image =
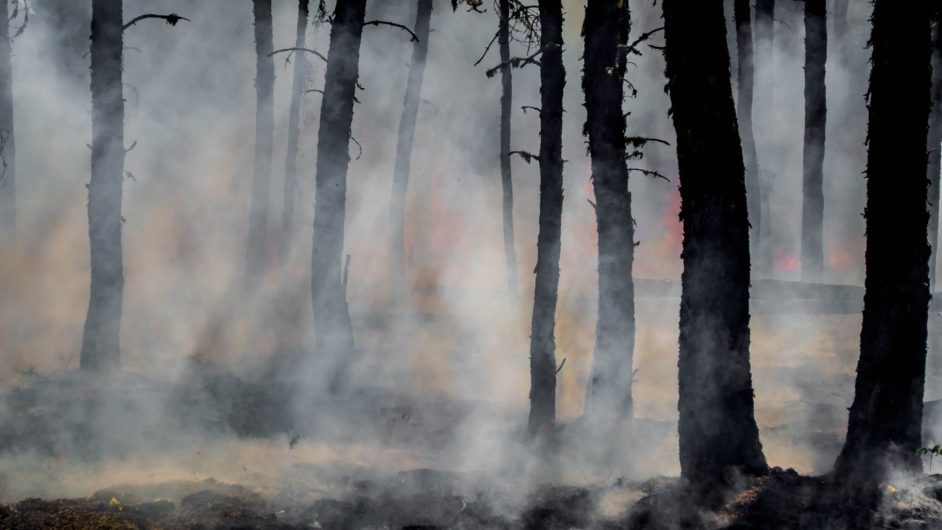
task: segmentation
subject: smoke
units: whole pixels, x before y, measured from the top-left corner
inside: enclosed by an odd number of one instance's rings
[[[508,303],[502,242],[498,161],[499,83],[483,73],[498,62],[496,48],[474,66],[498,25],[493,9],[479,15],[436,2],[412,163],[406,217],[406,284],[414,288],[404,306],[390,306],[387,291],[389,205],[396,137],[412,46],[406,32],[387,26],[365,27],[350,153],[345,252],[350,258],[347,292],[360,359],[355,375],[365,388],[343,403],[326,391],[331,352],[304,352],[292,375],[304,386],[295,393],[274,393],[263,378],[279,352],[284,312],[299,323],[301,345],[311,343],[310,266],[317,128],[322,94],[305,92],[302,107],[297,236],[285,271],[293,305],[284,311],[284,286],[273,272],[251,296],[234,295],[245,258],[254,137],[254,51],[251,1],[125,0],[126,18],[147,12],[173,12],[191,19],[172,28],[159,21],[142,21],[126,32],[124,71],[128,152],[123,212],[126,279],[121,376],[109,388],[75,375],[89,283],[85,184],[89,181],[90,103],[87,57],[90,8],[81,1],[34,0],[28,30],[14,42],[14,97],[17,141],[18,243],[0,250],[0,392],[10,396],[0,408],[0,500],[9,501],[29,496],[83,496],[110,485],[214,478],[269,490],[290,482],[327,496],[343,477],[379,477],[410,469],[431,468],[463,473],[471,490],[508,479],[493,495],[513,505],[545,484],[585,484],[677,474],[677,284],[681,270],[678,180],[662,55],[650,47],[627,68],[638,96],[626,100],[629,134],[663,139],[672,145],[650,144],[638,165],[668,175],[670,183],[633,173],[630,181],[637,232],[635,277],[639,279],[633,426],[610,441],[587,436],[578,428],[594,343],[597,245],[580,85],[583,1],[565,1],[565,197],[557,322],[558,408],[564,442],[558,459],[548,463],[522,442],[529,392],[528,352],[539,194],[538,166],[513,157],[520,304]],[[757,420],[768,462],[809,474],[828,471],[840,447],[852,394],[860,325],[858,289],[837,314],[812,314],[813,299],[778,304],[783,289],[754,279],[751,349]],[[860,286],[863,276],[864,148],[868,5],[852,1],[846,43],[832,41],[827,69],[828,119],[825,188],[826,280]],[[770,276],[795,281],[800,245],[803,33],[800,10],[782,1],[776,24],[775,100],[756,128],[760,166],[772,166],[772,241],[780,261]],[[275,142],[270,213],[272,270],[280,218],[292,61],[310,61],[306,90],[323,89],[324,63],[312,55],[275,56]],[[537,151],[539,115],[520,106],[539,106],[539,71],[533,66],[514,70],[513,150]],[[274,2],[274,47],[293,47],[296,10],[294,2]],[[413,25],[412,2],[373,1],[366,17]],[[632,1],[633,37],[662,25],[659,6]],[[939,397],[942,383],[931,339],[927,399]],[[329,27],[310,26],[307,46],[327,54]],[[277,423],[279,413],[300,417],[290,428]],[[634,501],[630,492],[610,502],[620,507]],[[515,43],[511,55],[525,55],[525,47]]]

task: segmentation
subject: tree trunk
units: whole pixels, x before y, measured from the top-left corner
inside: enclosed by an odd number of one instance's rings
[[[823,230],[824,202],[823,191],[826,119],[826,100],[825,69],[827,54],[826,0],[805,0],[805,85],[804,89],[805,113],[803,164],[803,195],[801,241],[801,272],[803,281],[821,282],[824,267],[823,246]]]
[[[848,21],[848,8],[849,0],[835,0],[834,5],[833,17],[834,21],[834,29],[835,39],[839,50],[843,51],[844,46],[846,46],[846,41]]]
[[[754,122],[761,138],[767,138],[775,128],[772,119],[774,102],[774,22],[775,0],[756,0],[755,35],[755,51],[753,65],[759,65],[756,74],[756,89],[759,96],[753,98],[761,110],[759,119]],[[759,184],[760,222],[756,232],[757,237],[753,259],[756,272],[765,275],[769,273],[773,266],[771,237],[772,233],[770,193],[772,172],[768,170],[771,165],[772,153],[768,152],[762,155],[766,158],[761,166],[757,161],[757,171]]]
[[[838,474],[852,479],[879,480],[891,469],[921,470],[921,462],[915,451],[920,447],[927,343],[929,245],[927,235],[929,216],[927,209],[926,148],[930,77],[929,3],[902,3],[891,0],[875,0],[872,21],[872,64],[869,93],[866,229],[867,240],[864,308],[854,401],[850,411],[846,442],[835,465]]]
[[[942,170],[942,128],[942,8],[938,4],[933,14],[934,22],[932,56],[932,107],[928,140],[929,158],[928,170],[930,215],[929,238],[931,249],[931,255],[929,269],[931,285],[934,289],[936,276],[937,249],[939,240],[939,213],[940,191],[940,170]]]
[[[530,363],[531,376],[530,407],[528,429],[531,435],[544,434],[554,427],[555,419],[556,369],[554,332],[558,285],[563,195],[563,161],[561,155],[562,133],[563,95],[565,83],[565,71],[562,59],[563,33],[563,14],[560,0],[540,0],[538,4],[540,13],[542,54],[540,62],[541,94],[540,131],[540,191],[539,226],[534,301],[531,326]]]
[[[627,45],[630,28],[630,13],[627,3],[616,0],[588,0],[583,30],[585,42],[583,88],[586,102],[587,118],[585,127],[592,163],[592,182],[595,195],[599,253],[598,278],[598,312],[594,358],[586,395],[585,413],[591,419],[611,419],[630,418],[632,414],[632,369],[635,328],[634,313],[634,287],[632,277],[634,238],[625,147],[626,118],[622,111],[623,83],[626,65],[626,54],[622,49]]]
[[[758,255],[762,221],[762,208],[761,193],[762,187],[759,180],[758,162],[753,127],[753,105],[755,78],[754,72],[753,39],[751,4],[750,0],[734,0],[734,14],[736,29],[738,57],[738,99],[737,116],[742,139],[742,148],[745,162],[748,216],[751,229],[750,242],[751,255]]]
[[[683,264],[679,346],[679,438],[682,475],[696,485],[707,486],[722,480],[731,467],[750,473],[762,473],[767,470],[754,417],[754,402],[749,355],[750,333],[749,297],[750,265],[744,167],[729,74],[722,0],[695,2],[664,0],[667,76],[676,132],[684,231],[682,251]]]
[[[92,0],[91,45],[92,143],[91,166],[91,180],[88,186],[88,209],[91,275],[89,304],[84,327],[80,360],[82,370],[101,371],[116,369],[120,366],[119,340],[124,284],[122,254],[122,194],[124,174],[124,103],[122,90],[123,14],[122,0]]]
[[[302,52],[295,52],[290,107],[283,196],[282,231],[280,242],[279,255],[283,266],[289,258],[294,234],[294,215],[295,197],[297,193],[298,177],[297,161],[299,149],[301,106],[304,84],[307,73],[307,61]],[[309,14],[309,0],[299,0],[295,47],[300,49],[305,47],[307,26]]]
[[[510,155],[511,143],[512,87],[512,67],[501,68],[502,93],[500,103],[501,107],[500,124],[500,165],[502,192],[502,213],[503,235],[507,273],[508,291],[511,304],[518,300],[518,288],[517,265],[514,237],[513,202],[513,187]],[[499,29],[498,40],[501,65],[510,62],[510,34],[511,0],[499,0]]]
[[[406,288],[405,273],[405,244],[404,239],[406,200],[417,117],[428,49],[431,16],[433,4],[433,0],[418,0],[415,25],[415,32],[418,38],[413,47],[413,52],[405,94],[403,111],[400,119],[391,198],[390,223],[391,234],[389,260],[389,282],[390,292],[395,296],[401,295]]]
[[[336,373],[331,379],[332,391],[339,391],[346,382],[346,371],[354,351],[353,334],[346,297],[342,283],[341,264],[344,246],[344,230],[346,207],[347,172],[350,160],[348,148],[350,141],[354,101],[358,75],[360,46],[367,0],[338,0],[332,23],[318,138],[315,185],[315,207],[312,258],[312,295],[317,354],[337,358]]]
[[[247,252],[247,266],[245,270],[245,286],[251,288],[258,280],[258,275],[265,272],[267,259],[268,225],[274,120],[273,114],[274,60],[270,55],[273,50],[273,37],[271,0],[253,0],[253,8],[255,24],[256,62],[256,136],[253,181],[252,179]]]
[[[4,21],[0,26],[0,239],[8,243],[15,241],[16,233],[15,170],[15,139],[13,117],[12,86],[12,40],[9,34],[9,23],[8,2],[0,0],[0,21]]]

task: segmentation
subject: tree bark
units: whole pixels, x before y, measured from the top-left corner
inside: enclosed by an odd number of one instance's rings
[[[750,226],[750,253],[758,256],[760,235],[762,231],[762,204],[761,197],[762,187],[759,180],[758,162],[753,127],[753,112],[755,77],[753,49],[752,9],[750,0],[735,0],[734,7],[738,56],[738,98],[737,117],[742,138],[742,148],[745,162],[748,214]]]
[[[827,114],[826,101],[825,71],[827,55],[827,35],[826,0],[805,0],[805,85],[804,89],[805,113],[803,162],[803,195],[801,241],[801,272],[803,281],[821,282],[824,267],[823,243],[824,199],[823,194],[826,118]]]
[[[513,202],[513,187],[510,155],[511,145],[511,123],[513,92],[512,68],[504,66],[501,70],[502,90],[500,104],[501,108],[500,123],[500,164],[502,195],[502,221],[509,299],[514,304],[518,298],[518,288],[517,265],[514,237]],[[511,0],[499,0],[499,28],[498,39],[500,63],[507,64],[510,60],[510,32]]]
[[[258,280],[258,275],[264,273],[267,261],[268,225],[274,120],[273,114],[274,60],[270,55],[273,50],[273,37],[271,0],[253,0],[254,26],[256,50],[256,113],[254,170],[252,179],[247,252],[247,265],[245,271],[245,286],[250,289]]]
[[[294,215],[295,197],[297,193],[298,172],[297,163],[300,139],[301,104],[303,95],[304,84],[307,73],[308,63],[302,52],[295,52],[290,106],[283,196],[282,229],[279,252],[280,259],[283,265],[289,259],[294,233]],[[306,35],[309,12],[309,0],[298,0],[298,11],[295,47],[299,49],[306,48]]]
[[[84,326],[79,366],[84,370],[100,372],[120,367],[119,341],[124,283],[122,253],[122,197],[125,153],[124,146],[124,103],[122,91],[123,17],[122,0],[92,0],[91,53],[92,133],[91,178],[88,188],[88,209],[91,277],[89,305]]]
[[[9,34],[9,23],[8,2],[0,0],[0,35],[0,238],[7,243],[15,242],[16,232],[15,169],[15,139],[13,117],[12,84],[12,40]]]
[[[667,75],[677,141],[684,234],[682,249],[683,264],[679,346],[679,439],[682,476],[695,485],[708,486],[722,481],[732,467],[748,473],[763,473],[767,471],[754,416],[754,403],[749,354],[750,332],[749,298],[750,264],[744,166],[729,74],[729,56],[726,42],[722,0],[698,1],[664,0]]]
[[[771,120],[774,104],[774,22],[775,0],[756,0],[754,64],[759,66],[756,75],[756,90],[759,96],[754,98],[761,110],[760,117],[754,123],[759,132],[760,138],[769,136],[774,126]],[[772,234],[771,207],[770,198],[772,173],[769,169],[772,157],[765,153],[763,163],[756,162],[760,191],[760,224],[756,232],[757,240],[754,246],[756,251],[753,256],[754,266],[758,274],[767,274],[773,269],[772,248],[771,240]]]
[[[312,297],[314,313],[315,345],[317,354],[337,358],[335,374],[331,379],[331,391],[340,391],[346,382],[346,372],[354,352],[354,340],[346,297],[342,282],[341,263],[343,255],[346,205],[347,173],[350,159],[348,150],[351,134],[355,93],[358,76],[360,47],[367,0],[338,0],[332,23],[318,138],[315,186],[315,205],[312,258]]]
[[[868,482],[881,480],[890,469],[921,470],[921,462],[915,451],[920,447],[927,343],[929,245],[927,235],[929,216],[927,209],[926,144],[930,97],[929,4],[875,0],[872,21],[872,51],[869,102],[866,227],[867,242],[864,308],[854,401],[850,411],[846,442],[836,463],[837,475]]]
[[[937,251],[939,240],[939,214],[940,192],[940,171],[942,171],[942,118],[942,6],[937,6],[933,14],[934,20],[934,27],[932,37],[932,108],[930,118],[930,126],[928,139],[929,159],[928,169],[930,214],[929,239],[931,250],[929,270],[931,286],[935,287],[936,275]]]
[[[627,45],[630,28],[630,13],[627,3],[616,0],[588,0],[583,30],[585,42],[583,86],[587,116],[585,127],[592,164],[592,180],[595,197],[599,252],[598,277],[598,312],[594,358],[586,395],[585,412],[588,418],[610,420],[632,417],[632,368],[635,333],[634,290],[632,275],[634,240],[625,146],[626,119],[622,109],[626,54],[622,49]]]
[[[430,32],[430,21],[433,4],[433,0],[418,0],[415,25],[415,31],[418,41],[414,42],[412,60],[409,71],[402,114],[400,120],[391,196],[390,223],[391,234],[389,260],[389,282],[390,292],[395,296],[401,295],[405,289],[405,243],[404,239],[406,200],[417,117],[428,49],[428,43]]]
[[[561,155],[562,133],[563,95],[565,83],[565,71],[562,59],[563,33],[563,16],[561,0],[540,0],[538,4],[541,27],[541,44],[540,76],[541,80],[540,145],[539,161],[540,169],[540,191],[539,226],[534,298],[531,326],[530,360],[531,382],[528,430],[531,435],[548,434],[555,424],[556,371],[554,330],[558,286],[563,192],[563,161]]]

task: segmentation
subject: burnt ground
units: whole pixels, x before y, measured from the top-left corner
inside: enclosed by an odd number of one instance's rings
[[[388,484],[361,480],[349,485],[345,494],[302,502],[286,494],[269,496],[245,487],[208,480],[196,482],[176,482],[144,487],[123,486],[100,491],[87,498],[49,500],[27,499],[12,505],[0,505],[0,528],[34,529],[59,528],[124,529],[176,528],[193,529],[275,528],[376,529],[462,528],[553,529],[586,528],[676,529],[681,528],[725,529],[938,528],[942,525],[942,475],[925,476],[900,485],[883,485],[880,495],[867,502],[845,496],[825,478],[803,477],[794,472],[777,469],[768,477],[744,480],[712,511],[695,508],[676,479],[658,478],[639,483],[616,482],[596,487],[539,487],[519,505],[504,504],[481,493],[470,497],[455,487],[456,475],[426,469],[398,473]]]

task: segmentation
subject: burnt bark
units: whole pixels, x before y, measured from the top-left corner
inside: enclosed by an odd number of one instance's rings
[[[401,294],[405,287],[405,245],[404,236],[406,203],[416,125],[428,49],[428,43],[430,32],[430,21],[433,4],[433,0],[418,0],[414,32],[419,40],[414,42],[412,58],[405,93],[403,111],[400,119],[391,196],[390,221],[389,283],[391,292],[395,295]]]
[[[627,44],[630,27],[630,13],[627,3],[616,0],[588,0],[583,30],[585,42],[583,86],[587,116],[584,132],[587,136],[592,167],[592,180],[595,197],[599,252],[598,277],[598,310],[594,358],[586,395],[585,414],[591,419],[611,419],[630,418],[632,414],[632,369],[635,332],[633,275],[634,239],[625,145],[626,118],[622,111],[623,83],[627,59],[623,49]]]
[[[803,161],[803,195],[801,241],[801,278],[806,281],[820,281],[824,270],[823,239],[824,203],[823,191],[826,119],[827,114],[826,101],[825,71],[827,55],[827,33],[826,0],[804,0],[805,46],[805,84],[804,88],[805,110]]]
[[[928,139],[929,159],[928,169],[930,217],[930,221],[928,233],[931,249],[929,270],[930,276],[930,285],[934,288],[936,280],[936,266],[938,253],[939,231],[940,173],[942,169],[942,116],[942,6],[937,6],[932,14],[934,22],[932,37],[932,74],[931,95],[932,107],[930,118],[930,126]]]
[[[15,169],[15,139],[13,117],[12,84],[12,41],[9,31],[9,21],[8,2],[0,0],[0,50],[0,238],[6,242],[15,242],[16,230]]]
[[[513,187],[510,155],[511,145],[511,123],[513,92],[512,68],[505,67],[501,69],[500,132],[500,170],[502,193],[502,224],[509,298],[512,304],[518,299],[518,287],[517,264],[514,237],[513,202]],[[498,40],[500,64],[507,64],[510,60],[510,32],[511,0],[499,0],[499,19]]]
[[[334,357],[337,361],[334,375],[331,379],[332,391],[339,391],[346,382],[346,370],[355,351],[351,322],[342,279],[342,266],[346,204],[347,174],[350,158],[348,149],[350,141],[356,87],[358,78],[360,47],[367,0],[338,0],[332,22],[318,137],[315,186],[315,204],[312,258],[312,298],[314,314],[315,346],[318,355]]]
[[[88,188],[88,206],[91,281],[89,303],[83,332],[80,365],[83,370],[102,371],[117,369],[120,365],[119,341],[124,284],[122,246],[122,199],[125,155],[124,144],[124,103],[122,91],[123,15],[122,0],[93,0],[91,31],[91,68],[92,124],[91,178]]]
[[[565,71],[562,59],[563,33],[563,16],[561,0],[540,0],[538,4],[542,31],[540,43],[542,53],[540,63],[541,95],[539,164],[540,168],[540,198],[534,300],[531,325],[530,362],[531,382],[528,430],[531,435],[546,434],[555,424],[556,370],[554,329],[558,290],[562,208],[563,200],[563,161],[561,156],[562,136],[563,95],[565,83]]]
[[[307,73],[308,63],[302,52],[296,52],[294,59],[288,130],[283,197],[282,226],[279,249],[279,255],[283,265],[289,257],[295,231],[294,220],[295,199],[298,188],[298,177],[299,173],[297,165],[300,138],[301,105],[303,94],[304,84]],[[309,15],[309,0],[298,0],[295,48],[302,49],[306,47],[306,34]]]
[[[273,50],[273,37],[271,0],[253,0],[254,27],[256,56],[256,114],[254,166],[251,190],[247,252],[247,264],[245,270],[245,286],[249,288],[258,281],[257,276],[265,271],[267,258],[268,227],[274,120],[273,98],[274,82],[274,60],[270,55]]]
[[[872,20],[868,139],[866,228],[867,244],[864,306],[854,402],[850,410],[847,437],[835,467],[838,475],[866,481],[879,481],[890,468],[921,471],[921,462],[915,451],[920,446],[927,344],[929,246],[926,239],[928,226],[926,164],[927,119],[930,111],[929,3],[901,3],[890,0],[875,0]]]
[[[750,265],[744,165],[732,94],[722,1],[712,0],[691,3],[680,0],[664,0],[663,7],[665,23],[667,77],[677,142],[682,207],[680,217],[684,227],[679,349],[679,439],[682,476],[698,486],[709,486],[723,480],[732,468],[755,474],[767,472],[754,415],[754,402],[749,355],[750,333],[749,295]]]
[[[761,111],[759,118],[754,123],[760,138],[770,136],[774,127],[772,120],[774,101],[774,24],[775,0],[756,0],[755,26],[754,65],[756,69],[756,93],[754,99]],[[770,193],[773,172],[769,169],[773,157],[769,151],[763,153],[764,160],[757,162],[757,171],[760,190],[759,194],[760,210],[760,224],[756,231],[757,240],[754,246],[755,252],[752,257],[754,270],[760,274],[768,274],[773,266],[771,237],[772,231]]]
[[[734,12],[738,58],[738,96],[737,117],[742,139],[742,148],[746,174],[747,204],[750,227],[750,253],[757,256],[759,249],[758,245],[762,224],[762,207],[758,163],[753,126],[753,113],[755,78],[753,32],[751,8],[751,0],[734,0]]]

